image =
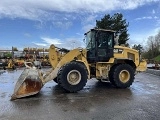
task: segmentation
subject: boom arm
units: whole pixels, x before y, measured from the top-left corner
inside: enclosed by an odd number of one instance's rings
[[[53,68],[50,72],[51,73],[46,74],[43,78],[42,80],[43,84],[44,84],[49,81],[52,80],[57,77],[58,72],[61,67],[65,64],[74,60],[75,60],[76,57],[81,56],[81,59],[77,61],[83,62],[85,65],[88,71],[89,74],[89,68],[88,63],[86,59],[82,54],[83,54],[81,50],[80,49],[76,49],[72,50],[69,52],[63,57],[62,58],[59,62],[58,62],[57,58],[58,60],[56,53],[57,55],[54,45],[51,45],[49,52],[50,62]]]

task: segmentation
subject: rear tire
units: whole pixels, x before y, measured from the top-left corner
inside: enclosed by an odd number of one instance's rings
[[[87,72],[86,68],[82,63],[76,62],[72,62],[65,64],[60,70],[58,73],[58,78],[57,76],[58,84],[67,91],[70,92],[76,92],[82,89],[83,89],[83,88],[86,84],[88,76],[87,78]]]
[[[127,64],[120,64],[116,66],[115,66],[112,72],[112,80],[111,80],[114,85],[119,88],[126,88],[131,86],[134,81],[135,72],[133,68],[131,68],[133,67]]]

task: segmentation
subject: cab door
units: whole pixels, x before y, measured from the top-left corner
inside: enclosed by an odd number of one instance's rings
[[[99,62],[108,62],[111,57],[113,57],[114,41],[114,33],[112,32],[105,31],[101,31],[100,33],[99,31],[96,41],[96,61]]]

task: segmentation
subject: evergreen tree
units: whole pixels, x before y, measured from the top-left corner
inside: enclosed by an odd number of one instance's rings
[[[113,30],[115,31],[115,35],[118,36],[119,36],[118,42],[120,46],[122,44],[128,45],[127,41],[129,40],[129,34],[126,32],[128,32],[127,28],[129,25],[130,24],[126,22],[126,19],[124,19],[122,14],[121,13],[117,13],[112,16],[108,15],[110,14],[104,16],[101,20],[96,20],[96,28],[106,29]]]

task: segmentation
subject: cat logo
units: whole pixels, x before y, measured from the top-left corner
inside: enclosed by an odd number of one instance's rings
[[[117,48],[115,48],[114,51],[114,53],[122,53],[123,51],[123,49]]]

